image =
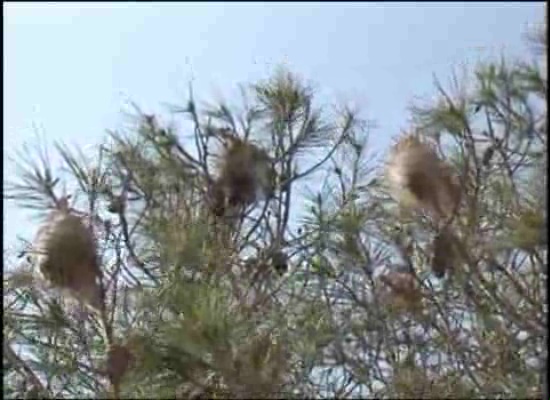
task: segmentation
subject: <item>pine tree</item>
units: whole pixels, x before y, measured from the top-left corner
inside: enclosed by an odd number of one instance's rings
[[[21,159],[22,174],[8,186],[4,197],[30,209],[49,212],[42,225],[43,235],[25,245],[20,258],[8,257],[8,271],[4,276],[4,398],[307,398],[331,397],[416,398],[540,398],[545,390],[547,302],[545,294],[547,275],[546,175],[547,155],[546,72],[539,63],[504,60],[480,64],[463,82],[454,76],[450,90],[436,80],[437,101],[411,107],[412,122],[381,162],[375,160],[369,146],[370,123],[354,109],[322,107],[304,80],[285,69],[243,89],[243,107],[239,110],[228,104],[199,107],[191,91],[187,105],[170,109],[183,122],[180,127],[136,109],[135,119],[128,131],[112,131],[94,156],[56,145],[70,176],[54,171],[43,153]],[[52,215],[65,215],[73,224],[52,223]],[[546,54],[546,35],[537,35],[533,38]],[[87,263],[76,262],[86,254]]]

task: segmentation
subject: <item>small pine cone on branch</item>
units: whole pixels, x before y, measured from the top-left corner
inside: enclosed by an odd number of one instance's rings
[[[432,271],[437,278],[443,278],[445,275],[447,270],[453,270],[455,267],[458,260],[457,239],[453,234],[449,227],[446,227],[436,234],[432,243],[432,248],[431,267]]]
[[[115,345],[110,346],[107,355],[106,374],[112,384],[116,385],[120,384],[122,378],[127,371],[134,359],[132,352],[126,346],[114,344]]]
[[[280,251],[276,251],[272,254],[271,258],[271,262],[272,266],[278,274],[282,276],[283,275],[288,271],[288,258],[286,254],[284,252]]]
[[[380,275],[379,280],[392,290],[383,298],[391,304],[395,305],[400,308],[416,307],[421,304],[422,294],[413,275],[409,272],[391,271],[390,272]]]

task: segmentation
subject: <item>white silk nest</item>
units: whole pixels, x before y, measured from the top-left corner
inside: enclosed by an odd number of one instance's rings
[[[455,212],[460,200],[460,186],[451,167],[439,158],[434,148],[415,135],[407,135],[398,140],[391,149],[386,166],[386,178],[389,184],[392,196],[404,207],[414,209],[422,209],[431,213],[437,217],[449,217]]]

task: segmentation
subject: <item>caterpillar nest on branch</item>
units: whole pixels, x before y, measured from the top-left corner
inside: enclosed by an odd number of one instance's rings
[[[274,191],[274,171],[270,157],[266,152],[251,143],[233,136],[228,137],[229,143],[222,157],[219,167],[219,173],[213,188],[213,206],[215,214],[219,216],[224,214],[226,209],[238,206],[247,206],[262,198],[269,197]]]
[[[96,242],[91,231],[84,223],[80,217],[70,213],[66,198],[60,202],[59,208],[50,213],[45,222],[38,231],[33,244],[33,255],[40,274],[51,286],[67,291],[78,300],[97,310],[101,310],[103,303],[103,294],[99,281],[101,274],[97,256]]]
[[[461,188],[457,178],[453,172],[452,167],[438,157],[435,149],[416,135],[406,135],[397,141],[395,145],[391,148],[386,167],[386,175],[392,195],[403,207],[415,209],[423,209],[433,213],[436,218],[449,217],[454,213],[460,201]]]

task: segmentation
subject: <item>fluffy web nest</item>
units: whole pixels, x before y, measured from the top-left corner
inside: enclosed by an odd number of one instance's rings
[[[249,142],[232,135],[227,138],[229,142],[223,154],[219,167],[219,173],[213,187],[213,205],[214,213],[219,216],[224,214],[227,208],[250,205],[262,197],[269,197],[273,191],[274,179],[274,172],[271,159],[265,151]]]
[[[67,291],[77,299],[97,310],[101,310],[103,303],[103,295],[99,281],[101,274],[97,256],[96,241],[90,228],[84,224],[81,217],[75,215],[70,212],[67,199],[63,199],[57,209],[52,211],[38,231],[33,246],[33,254],[34,260],[42,277],[54,287]]]
[[[451,166],[439,158],[433,147],[417,135],[409,134],[400,138],[391,149],[386,167],[386,175],[392,194],[401,205],[409,208],[426,210],[437,218],[444,217],[452,217],[460,201],[461,189],[457,178]]]

